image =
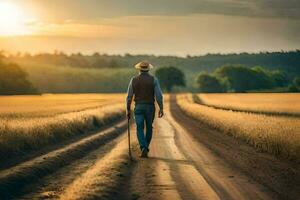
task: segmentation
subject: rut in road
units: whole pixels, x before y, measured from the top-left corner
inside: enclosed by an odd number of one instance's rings
[[[138,196],[142,199],[235,199],[274,199],[275,195],[263,186],[255,182],[240,172],[233,168],[215,155],[208,149],[199,143],[176,122],[172,117],[168,108],[165,118],[155,120],[153,139],[150,148],[149,159],[138,159],[134,170],[132,174],[131,187],[128,198],[132,198],[129,195]]]
[[[115,144],[120,144],[120,135],[124,135],[124,130],[127,122],[123,121],[115,124],[111,127],[95,133],[70,144],[49,152],[41,156],[32,159],[7,169],[0,171],[0,199],[27,198],[26,195],[30,197],[34,197],[42,191],[50,185],[54,186],[59,190],[49,191],[45,192],[46,196],[53,196],[54,193],[60,193],[63,188],[55,184],[59,182],[63,183],[66,182],[70,182],[94,164],[97,159],[101,159],[109,151],[114,148]],[[126,154],[125,147],[124,150],[119,152],[116,157],[121,157],[121,154]],[[125,161],[128,158],[124,158]]]
[[[98,163],[99,168],[99,163],[103,161],[103,158],[107,155],[114,149],[119,148],[120,144],[126,139],[124,133],[122,135],[93,151],[84,156],[82,159],[77,160],[62,168],[47,176],[33,184],[28,186],[24,190],[26,194],[20,197],[22,199],[57,199],[61,198],[66,200],[66,197],[63,198],[62,195],[66,196],[66,190],[71,187],[74,183],[80,179],[86,179],[83,174],[91,169]],[[97,189],[96,187],[91,189]],[[106,167],[111,167],[110,165]],[[35,189],[32,191],[33,187]]]

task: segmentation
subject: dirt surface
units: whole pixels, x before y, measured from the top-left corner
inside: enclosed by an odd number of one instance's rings
[[[140,151],[137,144],[134,123],[131,127],[131,132],[133,156],[134,160],[130,161],[127,155],[127,137],[124,131],[125,121],[117,123],[112,127],[72,142],[58,149],[52,150],[44,154],[0,171],[0,189],[6,196],[2,199],[73,199],[146,200],[174,200],[185,199],[189,200],[200,199],[208,200],[213,199],[231,200],[254,199],[299,199],[300,193],[300,165],[286,160],[281,160],[263,152],[258,152],[252,147],[241,141],[227,135],[211,129],[204,124],[192,119],[184,114],[177,105],[174,96],[170,96],[170,103],[165,104],[166,110],[165,118],[155,119],[153,139],[150,148],[149,158],[139,158]],[[10,195],[4,191],[18,192]]]
[[[100,160],[120,143],[125,140],[124,135],[122,135],[101,147],[89,153],[81,159],[75,161],[66,166],[56,170],[55,172],[47,176],[46,176],[25,188],[23,190],[24,195],[20,196],[15,199],[59,199],[63,192],[79,177],[94,166],[96,162]]]
[[[153,140],[151,144],[149,158],[146,159],[140,158],[136,151],[135,157],[136,161],[127,188],[128,192],[126,198],[123,194],[124,199],[238,199],[298,199],[299,195],[299,166],[296,164],[279,160],[270,155],[257,151],[243,142],[213,130],[183,114],[172,97],[164,119],[155,119]]]

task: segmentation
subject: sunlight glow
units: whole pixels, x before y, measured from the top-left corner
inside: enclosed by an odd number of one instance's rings
[[[21,9],[16,5],[12,3],[8,2],[0,2],[0,36],[5,36],[22,35],[30,33],[28,32],[30,31],[26,28],[25,21],[25,16]]]

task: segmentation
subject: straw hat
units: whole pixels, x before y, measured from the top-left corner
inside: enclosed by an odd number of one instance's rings
[[[153,68],[153,65],[146,61],[144,61],[137,63],[135,66],[135,68],[141,71],[148,71]]]

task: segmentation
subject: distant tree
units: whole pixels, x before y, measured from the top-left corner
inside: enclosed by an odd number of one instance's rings
[[[293,84],[298,88],[300,89],[300,76],[296,77],[293,81]]]
[[[299,92],[300,90],[296,85],[292,84],[290,86],[289,84],[288,91],[291,92]]]
[[[295,78],[294,78],[293,82],[289,85],[288,90],[290,92],[300,92],[300,76],[299,76]]]
[[[134,57],[129,53],[125,53],[124,57],[127,58],[125,57],[129,58]]]
[[[201,93],[202,92],[211,93],[215,93],[224,92],[225,90],[225,89],[219,80],[214,76],[207,73],[201,72],[196,78],[196,82]]]
[[[0,61],[5,58],[5,51],[1,50],[0,53]]]
[[[261,67],[248,68],[244,66],[240,65],[226,65],[216,69],[215,73],[218,77],[225,78],[228,80],[231,89],[235,91],[236,92],[244,92],[248,90],[267,89],[274,87],[274,86],[271,79],[270,78]]]
[[[290,81],[287,74],[284,72],[277,70],[269,72],[269,75],[272,80],[273,81],[275,86],[278,87],[284,87],[289,85]]]
[[[256,84],[253,84],[253,87],[257,87],[257,89],[263,88],[261,89],[267,89],[271,88],[276,87],[276,83],[271,74],[271,71],[269,71],[260,66],[256,66],[249,69],[253,72],[252,74]]]
[[[1,61],[0,62],[0,95],[4,95],[25,94],[33,94],[37,93],[37,91],[33,86],[27,79],[27,75],[18,65],[14,64],[7,64]]]
[[[162,88],[169,92],[171,92],[172,88],[175,86],[185,86],[185,81],[184,74],[182,71],[175,67],[169,66],[171,67],[163,67],[156,70],[155,75],[159,80]]]
[[[96,68],[104,68],[109,66],[109,65],[107,60],[102,58],[103,57],[100,57],[96,59],[95,60],[91,65],[91,67]]]
[[[95,52],[95,54],[94,52],[92,56],[95,57],[100,57],[101,55],[97,52]]]
[[[119,66],[118,62],[114,59],[111,59],[109,62],[107,67],[112,68],[118,68]]]
[[[187,60],[188,59],[191,59],[192,57],[192,56],[188,54],[189,55],[186,55]]]

